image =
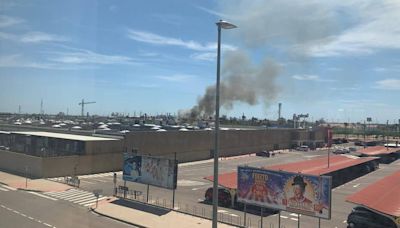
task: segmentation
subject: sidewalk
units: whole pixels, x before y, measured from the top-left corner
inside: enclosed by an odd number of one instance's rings
[[[212,227],[212,220],[204,219],[170,210],[156,207],[134,202],[115,199],[114,201],[101,201],[96,209],[92,208],[95,213],[141,227],[166,227],[183,228]],[[218,223],[218,227],[231,227],[229,225]]]
[[[43,179],[29,179],[28,177],[27,185],[27,189],[26,186],[26,178],[24,177],[19,176],[3,172],[0,171],[0,183],[4,184],[17,189],[21,189],[33,191],[39,191],[43,192],[54,191],[64,191],[72,188],[72,187],[65,184],[55,182]]]

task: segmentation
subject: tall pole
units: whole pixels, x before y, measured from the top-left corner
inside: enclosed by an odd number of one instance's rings
[[[218,219],[217,215],[218,207],[218,169],[219,147],[219,103],[220,81],[220,63],[221,29],[221,24],[217,23],[218,27],[218,35],[217,58],[217,68],[216,95],[215,118],[215,133],[214,156],[214,170],[213,175],[214,173],[213,182],[213,215],[212,226],[213,228],[217,228]]]
[[[389,148],[388,141],[389,143],[388,139],[389,129],[388,128],[389,124],[389,120],[387,120],[386,127],[386,147],[387,151]]]
[[[364,119],[364,146],[363,144],[364,148],[366,148],[366,123]]]

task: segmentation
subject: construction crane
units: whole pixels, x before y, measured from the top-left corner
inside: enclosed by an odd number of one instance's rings
[[[81,105],[81,115],[83,118],[84,114],[84,106],[87,104],[93,104],[97,102],[85,102],[83,98],[82,101],[78,104]]]

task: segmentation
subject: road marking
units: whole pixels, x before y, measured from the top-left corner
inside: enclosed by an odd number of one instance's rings
[[[297,217],[299,215],[295,213],[292,213],[289,215]]]
[[[240,217],[238,215],[234,214],[230,214],[230,216],[235,217]]]
[[[36,219],[30,216],[28,216],[18,211],[7,207],[3,205],[0,205],[3,208],[8,209],[6,210],[11,211],[16,214],[20,215],[24,217],[27,217],[29,219],[45,225],[49,227],[56,228],[56,227],[42,221],[38,219]]]
[[[291,220],[298,221],[298,219],[296,218],[290,218]]]
[[[218,210],[218,213],[227,213],[229,211],[223,210]]]
[[[343,223],[346,223],[347,221],[348,220],[344,220]]]
[[[16,190],[18,189],[5,185],[1,184],[0,185],[3,189],[4,188],[15,191]]]
[[[289,217],[281,215],[280,217],[283,218],[287,219]]]
[[[59,200],[58,199],[44,195],[41,194],[36,192],[32,192],[28,191],[28,193],[38,196],[44,198],[49,199],[55,201]]]
[[[10,190],[3,188],[0,187],[1,192],[2,191],[6,191],[6,192]]]
[[[360,184],[355,184],[357,185],[353,185],[354,188],[358,187]]]
[[[83,183],[93,184],[97,184],[96,183],[84,180],[79,180]]]

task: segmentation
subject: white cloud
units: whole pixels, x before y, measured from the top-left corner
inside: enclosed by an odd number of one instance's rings
[[[320,77],[317,75],[293,75],[292,78],[297,80],[306,81],[316,81],[320,80]]]
[[[310,75],[305,74],[301,75],[293,75],[292,78],[296,80],[303,81],[310,81],[327,82],[334,82],[337,80],[329,79],[323,79],[321,78],[317,75]]]
[[[173,74],[175,75],[165,76],[156,76],[156,78],[172,82],[184,82],[192,79],[196,76],[193,75],[179,74]]]
[[[400,80],[398,79],[386,79],[384,80],[380,80],[375,82],[375,88],[379,89],[388,90],[400,90]]]
[[[24,34],[20,35],[12,34],[13,33],[0,32],[0,39],[4,40],[8,40],[20,42],[25,43],[32,43],[53,42],[61,42],[69,40],[65,37],[57,35],[40,32],[31,32]]]
[[[88,50],[80,49],[76,49],[76,51],[70,52],[55,52],[56,56],[48,59],[51,61],[59,63],[70,64],[135,64],[134,59],[126,56],[116,55],[107,55],[98,53]]]
[[[213,61],[215,60],[217,55],[216,52],[206,52],[204,53],[195,53],[190,56],[192,59],[206,61]]]
[[[25,21],[19,18],[16,18],[3,15],[0,15],[0,28],[9,27],[23,22]]]
[[[46,69],[53,69],[55,66],[51,64],[41,62],[37,62],[29,60],[18,54],[14,54],[12,55],[0,56],[0,67],[9,68],[27,68]]]
[[[21,42],[28,43],[51,42],[58,42],[67,41],[68,39],[64,37],[56,35],[40,32],[29,32],[31,33],[24,34],[20,39]]]
[[[185,41],[181,39],[176,38],[166,37],[156,34],[148,32],[142,31],[133,30],[129,29],[128,32],[128,38],[129,38],[136,41],[153,44],[160,45],[177,46],[193,50],[200,51],[209,51],[216,50],[218,44],[214,43],[210,43],[202,44],[193,40]],[[222,49],[227,50],[236,50],[236,47],[235,47],[231,45],[222,45]]]

